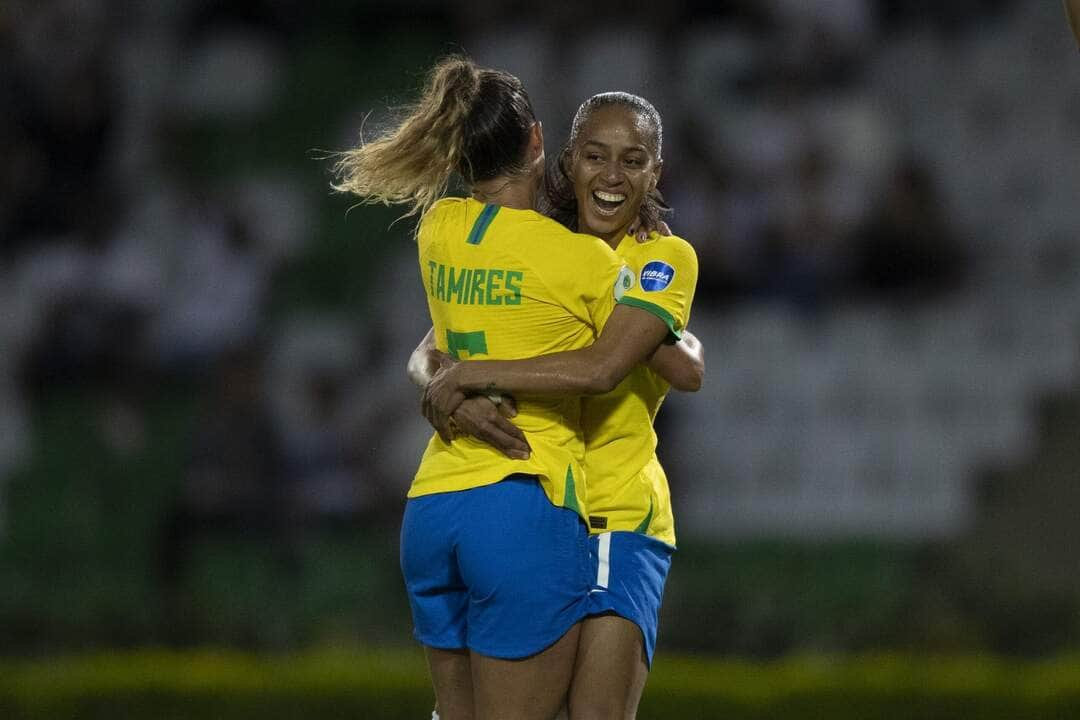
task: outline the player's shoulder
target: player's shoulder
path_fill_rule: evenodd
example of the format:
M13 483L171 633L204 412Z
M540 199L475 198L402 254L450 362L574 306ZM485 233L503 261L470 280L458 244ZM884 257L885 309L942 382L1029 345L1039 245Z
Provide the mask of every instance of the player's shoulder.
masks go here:
M632 245L629 238L619 249L632 265L644 266L654 263L668 265L688 271L696 275L698 264L696 252L691 244L682 237L675 235L662 235L653 231L645 241L633 241Z
M682 237L674 234L668 235L663 235L654 231L649 234L648 238L642 245L644 249L650 249L692 258L696 261L696 252L692 244Z
M647 292L663 290L671 286L695 285L698 277L698 259L692 246L684 238L674 235L661 235L654 232L643 242L628 238L621 247L630 265L635 268L639 276L638 282L642 290Z
M507 215L530 232L558 240L566 240L577 235L557 221L535 210L515 210Z
M539 213L534 212L530 222L521 230L528 235L525 239L530 250L539 256L564 265L567 258L573 258L578 265L598 261L607 263L615 259L614 251L602 240L595 236L572 231L558 222Z
M444 197L435 202L425 213L421 220L421 226L438 223L453 218L461 217L466 214L468 205L468 199L459 197Z
M605 241L598 237L590 234L568 231L567 242L573 243L575 247L583 248L605 259L617 257L616 253Z
M443 235L451 225L460 230L464 225L468 211L468 199L458 197L445 197L435 202L423 215L418 225L418 236L422 241L426 238Z

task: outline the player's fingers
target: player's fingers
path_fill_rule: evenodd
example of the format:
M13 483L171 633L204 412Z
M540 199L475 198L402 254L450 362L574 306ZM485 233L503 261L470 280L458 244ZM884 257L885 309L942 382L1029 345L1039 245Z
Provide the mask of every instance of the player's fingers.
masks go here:
M448 417L442 414L431 404L425 402L425 416L428 421L436 431L444 442L450 443L453 438L452 430L448 421Z
M444 417L437 420L435 427L442 440L447 443L451 443L453 439L453 432L446 418Z
M459 408L461 404L467 397L459 391L455 391L451 393L434 393L431 397L431 401L436 410L442 415L449 417Z
M500 414L506 418L514 418L517 414L517 410L516 401L512 396L506 395L502 395L502 402L497 406Z
M501 415L501 413L491 418L490 422L499 432L513 439L516 447L526 451L530 450L527 439L522 430Z
M494 447L510 458L523 460L529 458L531 450L524 438L517 429L500 416L477 427L480 439ZM500 426L500 421L506 424Z
M453 366L457 361L454 357L441 351L436 351L436 355L440 368L447 368Z
M435 425L433 417L433 409L426 396L423 396L421 404L421 412L424 417L434 429Z

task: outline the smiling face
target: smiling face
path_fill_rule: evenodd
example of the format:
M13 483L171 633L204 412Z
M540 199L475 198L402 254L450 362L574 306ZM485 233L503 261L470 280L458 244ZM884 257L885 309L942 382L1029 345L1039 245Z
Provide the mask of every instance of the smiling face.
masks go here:
M618 104L597 106L582 124L574 141L569 168L577 201L579 231L599 236L615 248L636 218L648 192L654 189L659 178L661 164L656 155L656 130L636 109Z

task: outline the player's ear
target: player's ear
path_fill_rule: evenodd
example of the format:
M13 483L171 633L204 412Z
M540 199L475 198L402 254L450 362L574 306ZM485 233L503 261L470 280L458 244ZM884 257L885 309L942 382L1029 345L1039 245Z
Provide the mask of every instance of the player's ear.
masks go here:
M530 161L534 161L539 157L543 156L544 152L544 146L542 126L541 122L537 120L534 123L530 131L529 145L528 149Z

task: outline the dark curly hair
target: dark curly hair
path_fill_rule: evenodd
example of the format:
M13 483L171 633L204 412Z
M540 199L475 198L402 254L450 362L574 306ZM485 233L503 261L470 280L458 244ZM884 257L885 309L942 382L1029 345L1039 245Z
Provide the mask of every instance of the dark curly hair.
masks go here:
M574 117L568 141L554 161L549 163L545 173L545 188L543 212L571 230L578 231L578 205L570 169L570 161L580 129L596 108L613 105L619 105L632 109L650 125L650 133L646 140L652 153L657 160L661 159L663 132L661 116L651 103L639 96L623 92L607 92L594 95L581 104ZM645 227L650 230L658 229L661 219L673 213L660 192L654 188L647 193L638 214Z

